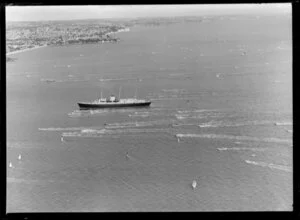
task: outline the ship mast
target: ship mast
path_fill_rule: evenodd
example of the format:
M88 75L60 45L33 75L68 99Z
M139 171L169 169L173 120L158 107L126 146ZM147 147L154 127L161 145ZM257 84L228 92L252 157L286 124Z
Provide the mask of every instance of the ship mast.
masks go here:
M120 100L121 88L120 86L119 91L119 100Z
M137 87L136 89L134 98L137 99Z

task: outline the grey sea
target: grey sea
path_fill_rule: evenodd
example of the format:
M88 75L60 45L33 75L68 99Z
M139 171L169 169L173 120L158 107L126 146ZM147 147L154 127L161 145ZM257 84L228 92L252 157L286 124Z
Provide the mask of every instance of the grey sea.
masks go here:
M253 16L241 16L217 17L209 21L177 23L169 25L131 27L129 32L118 33L119 43L92 44L42 48L8 56L17 60L7 63L7 212L51 212L188 211L253 211L292 210L293 198L293 168L292 164L293 136L292 90L292 43L290 15ZM150 99L153 103L147 108L79 110L77 102L94 100L100 97L100 90L105 97L113 94L118 95L121 88L121 98L134 97L136 89L138 98Z

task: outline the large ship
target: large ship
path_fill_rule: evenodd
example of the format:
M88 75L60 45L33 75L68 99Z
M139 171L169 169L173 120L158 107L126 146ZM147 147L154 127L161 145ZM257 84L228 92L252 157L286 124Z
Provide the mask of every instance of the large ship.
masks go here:
M78 104L80 109L88 109L107 108L111 108L130 107L145 107L150 106L151 102L152 101L147 100L134 98L120 99L120 95L119 93L119 98L117 98L113 95L107 98L102 98L102 91L101 94L101 98L91 102L79 102Z

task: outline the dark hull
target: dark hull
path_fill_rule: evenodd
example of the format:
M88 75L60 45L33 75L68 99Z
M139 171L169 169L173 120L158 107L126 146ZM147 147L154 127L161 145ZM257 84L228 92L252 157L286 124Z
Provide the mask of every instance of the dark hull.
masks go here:
M124 104L119 103L107 104L100 104L82 103L78 103L80 109L91 109L108 108L119 108L136 107L145 107L150 105L151 104L150 100L149 102L137 103L130 103Z

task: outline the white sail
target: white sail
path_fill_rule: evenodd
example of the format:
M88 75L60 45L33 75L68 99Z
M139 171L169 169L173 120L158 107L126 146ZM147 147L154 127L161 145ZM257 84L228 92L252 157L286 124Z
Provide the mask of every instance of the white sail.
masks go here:
M192 182L192 186L194 190L197 186L197 182L195 180Z

